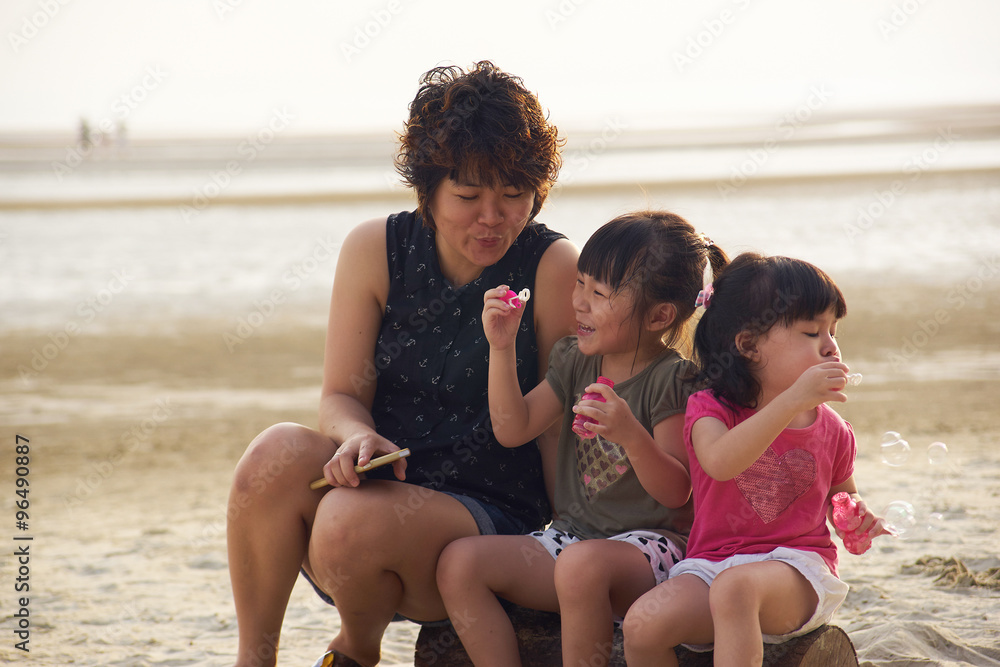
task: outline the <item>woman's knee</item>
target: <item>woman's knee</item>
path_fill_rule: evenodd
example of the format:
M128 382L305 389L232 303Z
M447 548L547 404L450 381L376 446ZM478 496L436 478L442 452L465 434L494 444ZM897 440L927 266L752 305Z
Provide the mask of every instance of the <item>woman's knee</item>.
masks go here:
M235 471L233 485L235 491L260 495L271 489L279 488L292 477L299 478L307 468L315 468L314 474L317 478L322 475L322 458L325 453L318 451L317 444L327 440L330 445L330 454L333 450L333 442L313 430L298 424L286 422L274 425L259 434L250 444L238 463Z

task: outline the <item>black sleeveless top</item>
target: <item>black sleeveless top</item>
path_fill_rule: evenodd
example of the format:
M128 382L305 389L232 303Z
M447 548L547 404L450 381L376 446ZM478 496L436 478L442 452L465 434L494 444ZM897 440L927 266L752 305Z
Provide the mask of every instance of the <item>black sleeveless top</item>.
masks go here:
M518 292L526 286L534 292L538 262L550 243L565 237L534 221L526 227L501 260L483 271L479 278L457 289L450 285L441 272L435 248L435 232L423 225L419 214L403 212L387 218L387 246L390 288L375 355L377 383L372 412L377 432L400 447L411 449L405 481L441 491L465 495L496 505L536 529L551 519L542 476L540 456L534 442L510 450L497 443L493 434L487 398L489 346L481 322L484 291L505 283ZM538 352L533 314L534 300L528 300L516 341L517 373L522 393L526 393L538 383ZM369 472L367 476L393 480L389 465Z

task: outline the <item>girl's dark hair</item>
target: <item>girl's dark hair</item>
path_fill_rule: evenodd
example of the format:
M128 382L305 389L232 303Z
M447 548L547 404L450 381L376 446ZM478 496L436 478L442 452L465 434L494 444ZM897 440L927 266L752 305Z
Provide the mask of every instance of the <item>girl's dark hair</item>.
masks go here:
M725 253L680 216L665 211L647 210L622 215L600 227L585 244L578 261L578 270L609 286L616 292L626 288L635 289L633 317L645 315L656 303L665 302L673 304L676 310L674 321L663 336L663 343L672 348L684 341L685 325L694 312L697 295L702 288L706 262L710 262L714 272L722 269L729 260Z
M737 349L736 338L745 331L755 339L766 334L775 324L790 325L797 321L811 319L833 308L836 319L846 316L846 302L841 291L829 276L819 268L805 261L781 256L769 257L750 252L737 256L714 281L714 291L709 304L697 325L694 341L695 353L702 379L718 398L737 406L755 408L762 389L753 372L749 360Z
M399 138L401 144L395 163L397 171L417 195L418 210L427 226L436 228L428 205L436 189L445 177L491 187L510 185L535 192L534 205L529 218L533 220L542 206L562 164L560 150L563 142L558 136L557 128L549 123L535 95L524 88L521 79L504 72L488 61L480 61L467 72L456 66L434 68L421 76L421 85L409 108L409 118Z

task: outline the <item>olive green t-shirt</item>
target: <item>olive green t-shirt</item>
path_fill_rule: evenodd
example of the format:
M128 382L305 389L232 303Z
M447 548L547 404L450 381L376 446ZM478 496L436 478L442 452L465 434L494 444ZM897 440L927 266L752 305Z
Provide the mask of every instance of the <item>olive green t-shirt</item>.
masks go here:
M574 414L571 409L581 398L586 387L596 381L600 372L602 356L585 356L578 349L576 336L570 336L561 340L553 347L546 379L564 405L564 415L558 451L554 493L554 519L552 527L586 539L603 538L635 530L650 530L664 535L683 547L691 522L691 503L676 509L665 507L650 496L641 485L623 447L598 435L588 439L579 438L571 429ZM684 412L688 396L697 388L685 378L693 376L693 364L668 348L643 370L631 378L615 385L612 389L629 405L639 422L652 434L654 426L665 418Z

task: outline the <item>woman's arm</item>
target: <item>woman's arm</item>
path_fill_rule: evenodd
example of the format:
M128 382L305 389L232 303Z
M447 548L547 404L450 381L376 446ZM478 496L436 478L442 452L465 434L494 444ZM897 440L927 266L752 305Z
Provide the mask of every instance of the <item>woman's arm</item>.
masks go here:
M551 349L558 340L576 332L576 319L572 304L572 296L575 285L579 251L573 243L561 238L547 248L541 259L536 276L535 326L539 351L538 364L540 382L546 376ZM558 420L536 439L542 458L544 479L551 503L553 503L552 492L554 488L557 451L562 421Z
M375 456L397 450L397 446L376 434L370 411L374 399L375 381L374 355L376 342L389 290L389 278L385 246L386 232L385 218L363 222L347 235L340 252L335 273L325 347L323 379L319 416L320 431L340 444L340 455L323 469L330 484L357 486L359 479L353 468L356 463L363 465ZM396 476L402 480L406 464L404 459L393 464Z

